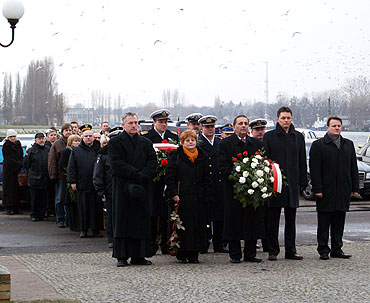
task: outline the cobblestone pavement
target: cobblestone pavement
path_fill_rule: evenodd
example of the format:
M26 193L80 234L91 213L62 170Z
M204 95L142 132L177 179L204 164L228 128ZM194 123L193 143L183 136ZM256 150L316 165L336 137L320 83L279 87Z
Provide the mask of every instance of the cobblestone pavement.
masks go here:
M200 256L200 264L177 264L175 258L167 255L158 255L152 258L153 266L132 266L121 268L115 267L115 260L111 256L111 252L87 253L59 253L16 255L14 257L45 282L53 286L60 295L67 299L78 299L82 302L280 302L370 302L370 242L345 243L344 251L353 255L350 260L332 259L327 261L319 260L315 245L298 246L298 252L305 257L303 261L283 260L284 248L280 254L278 261L273 262L266 260L268 254L260 252L257 254L265 260L259 264L249 263L231 264L227 254L217 254L211 253Z

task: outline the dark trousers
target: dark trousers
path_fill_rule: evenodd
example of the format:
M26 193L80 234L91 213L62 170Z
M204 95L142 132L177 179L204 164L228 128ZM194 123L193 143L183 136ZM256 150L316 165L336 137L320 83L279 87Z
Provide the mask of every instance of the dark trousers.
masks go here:
M215 252L220 251L222 250L224 246L223 243L222 239L223 229L223 221L212 221L212 238L213 248Z
M47 191L44 189L38 189L30 188L30 194L31 214L31 218L41 219L45 216L47 205Z
M107 233L108 243L113 243L113 237L112 218L112 197L111 195L107 195L105 196L105 200L107 215Z
M177 252L177 254L176 258L179 260L188 260L190 262L194 262L192 261L198 260L199 254L199 252L195 251L181 251L181 250Z
M155 217L151 217L151 245L153 253L153 255L157 252L159 245L161 248L162 253L168 253L169 248L168 244L169 236L168 232L169 228L168 219L165 217L160 216L160 217L156 216Z
M97 198L96 191L86 192L77 191L78 212L79 220L79 224L81 231L87 232L89 228L96 231L103 229L103 210L102 206L100 202Z
M55 193L56 181L54 178L53 180L49 179L48 181L47 192L47 207L46 212L49 216L51 214L55 215Z
M269 255L278 255L280 251L278 236L279 236L279 225L280 221L281 207L268 207L268 219L267 236ZM296 237L296 222L295 224L296 216L296 208L286 207L284 208L285 226L284 231L284 235L285 255L291 255L296 254L296 247L295 243Z
M317 236L318 245L317 249L320 255L325 253L328 254L331 252L333 254L341 254L343 244L342 240L344 229L345 220L346 212L342 211L324 212L318 211L317 214L318 221ZM331 250L328 245L329 235L329 230L330 228L331 244Z
M240 260L242 257L241 243L240 240L232 240L230 241L229 242L229 255L231 259L236 259ZM257 257L256 256L256 248L257 240L245 240L244 243L244 259Z

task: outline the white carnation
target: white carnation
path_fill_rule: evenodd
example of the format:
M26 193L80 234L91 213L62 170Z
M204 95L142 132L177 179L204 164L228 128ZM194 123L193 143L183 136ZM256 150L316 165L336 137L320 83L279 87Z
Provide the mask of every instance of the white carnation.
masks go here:
M273 181L275 180L273 176L271 176L270 179L271 182L275 182Z
M264 170L267 174L268 173L270 172L270 169L267 167L265 167Z
M242 163L246 163L250 160L246 157L245 158L244 157L242 161L244 162Z
M253 162L252 164L251 162L251 167L254 168L258 167L257 166L257 163Z
M248 194L252 195L254 192L254 190L253 189L249 189L248 192Z
M264 159L264 164L268 166L270 165L269 161L265 160Z
M237 166L236 169L237 172L240 172L241 168L240 166Z
M259 161L255 158L252 159L252 160L254 163L258 163Z
M258 183L262 184L264 181L264 179L262 178L258 178L257 181Z
M271 193L269 193L268 196L269 197L273 194Z
M249 172L248 171L244 171L243 173L243 177L247 178L249 176Z
M265 193L263 193L262 196L263 199L266 199L269 195Z
M267 187L263 187L261 190L261 192L265 193L267 191Z
M257 158L259 160L263 159L262 158L260 155L256 155L255 158Z
M246 182L246 178L244 177L240 177L239 179L239 183L244 184Z
M263 175L263 171L262 170L258 170L257 169L256 174L258 177L262 177Z
M258 187L259 184L258 183L254 181L252 184L253 189L254 188Z

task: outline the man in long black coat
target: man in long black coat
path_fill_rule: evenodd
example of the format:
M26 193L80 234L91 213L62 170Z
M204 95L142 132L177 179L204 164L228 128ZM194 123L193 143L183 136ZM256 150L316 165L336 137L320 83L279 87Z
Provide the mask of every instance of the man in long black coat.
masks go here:
M103 228L103 207L101 199L98 199L93 183L93 171L97 155L100 149L100 144L94 139L91 125L87 124L80 127L82 133L82 140L79 146L73 149L69 158L68 167L67 178L73 190L77 191L78 213L79 219L80 237L83 238L87 237L88 229L92 229L94 237L100 237L104 236L100 232Z
M158 240L160 237L160 245L162 254L169 254L167 241L168 242L169 237L168 230L168 206L164 197L164 190L165 186L163 178L156 182L150 181L149 185L150 185L151 198L150 205L151 211L152 233L151 246L152 244L153 255L158 251ZM162 143L163 140L172 140L179 142L178 136L176 132L167 130L170 112L165 109L161 109L152 113L150 116L153 120L153 127L148 131L141 132L141 135L148 139L153 143Z
M138 122L137 115L133 113L126 113L123 117L123 121L124 131L111 139L108 145L108 155L113 173L112 186L113 201L112 202L112 218L114 242L113 251L113 257L118 259L117 266L119 267L128 265L127 259L131 257L131 264L146 265L152 264L151 261L144 259L153 255L150 244L151 234L150 207L149 206L149 181L153 179L157 163L157 158L151 141L137 134L138 126Z
M325 260L329 259L329 255L334 258L349 258L352 256L343 253L342 248L343 244L342 240L346 213L349 209L351 196L357 194L359 190L359 184L357 163L354 145L352 141L341 136L342 120L338 117L329 117L327 124L327 132L325 137L313 142L310 152L310 171L313 189L315 194L318 220L317 238L318 242L318 250L321 259ZM331 250L328 245L329 231L329 227L331 232Z
M224 202L221 172L218 167L218 159L217 157L219 144L221 140L215 136L215 124L218 118L212 115L208 115L198 119L202 126L202 131L199 136L198 143L199 147L205 152L208 157L210 163L209 165L210 169L209 173L212 181L211 192L213 203L210 204L208 210L208 218L209 222L212 222L212 227L211 234L214 252L222 252L226 253L228 252L224 247L222 240L224 217Z
M244 256L244 261L251 262L261 262L261 258L256 258L256 247L257 239L261 239L265 238L263 216L263 207L261 206L255 210L253 206L248 205L243 209L241 202L234 198L233 185L235 184L229 178L233 168L232 158L237 156L237 154L247 151L249 155L253 155L262 148L262 144L259 140L247 136L249 122L247 117L243 115L239 115L234 120L233 126L234 128L234 134L224 139L219 143L218 158L218 164L222 174L224 189L224 197L225 201L224 208L224 230L223 237L229 244L229 255L232 263L239 263L242 256L240 239L245 241Z
M296 236L296 211L299 206L299 199L300 189L307 185L307 168L305 142L304 137L300 132L296 131L292 123L292 110L288 107L281 107L277 113L277 120L276 129L264 134L263 142L267 157L279 164L288 184L282 186L282 192L271 198L268 203L268 225L267 236L269 255L269 260L273 261L277 260L277 256L280 251L278 237L281 208L284 208L285 226L284 238L285 242L285 259L301 260L303 257L297 254L295 242Z

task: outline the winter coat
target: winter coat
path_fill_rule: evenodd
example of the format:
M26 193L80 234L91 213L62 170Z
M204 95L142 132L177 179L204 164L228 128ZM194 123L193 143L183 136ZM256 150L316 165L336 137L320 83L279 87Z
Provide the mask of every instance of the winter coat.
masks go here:
M93 143L89 148L82 140L79 146L73 148L69 159L68 166L67 179L68 183L77 185L77 191L89 192L94 190L92 179L93 179L93 172L96 159L98 152L100 149L100 145L95 139Z
M223 192L222 179L221 172L218 167L218 149L221 139L215 137L212 146L209 142L203 135L199 135L198 146L205 152L208 157L209 165L209 172L211 179L211 189L210 193L213 200L209 207L209 213L208 211L209 220L214 221L224 221L224 201Z
M348 211L350 206L351 192L359 192L359 184L357 162L354 146L352 141L344 138L340 135L340 149L338 149L327 133L324 137L313 142L310 151L310 173L313 193L323 193L323 198L316 197L316 205L318 211Z
M211 183L209 175L209 164L207 155L200 149L198 149L198 155L193 164L184 152L182 145L178 149L171 152L165 176L165 182L167 186L166 192L166 196L170 198L178 195L180 199L178 212L180 219L183 223L185 230L179 230L178 233L180 240L180 249L186 251L200 251L206 240L207 212L208 205L210 201L210 187Z
M287 134L283 129L278 122L275 129L264 134L263 143L266 152L266 156L280 165L283 174L286 178L288 185L283 185L282 192L270 198L268 205L270 207L286 207L299 208L299 196L301 188L306 187L308 183L307 178L307 159L304 136L294 128L292 123Z
M27 150L25 157L23 161L23 165L28 172L28 187L35 189L46 189L48 184L48 159L49 147L40 145L35 143L32 147Z
M163 139L162 138L153 127L148 131L145 131L141 132L141 135L148 139L153 143L162 143ZM177 133L173 131L166 130L164 135L164 139L167 140L171 139L176 141L179 142L179 139Z
M153 178L157 164L157 158L151 141L139 135L135 135L132 137L124 131L122 133L114 137L109 141L108 148L108 156L111 166L113 172L112 177L112 192L113 196L112 207L112 214L113 234L115 238L150 239L151 231L151 226L149 204L149 195L148 188L149 180ZM127 190L128 186L134 184L142 185L145 191L145 198L139 200L130 196Z
M235 133L230 136L220 141L218 153L218 164L222 175L224 194L224 229L223 236L224 240L252 240L265 238L264 221L263 222L264 210L264 206L260 206L256 209L252 206L247 205L247 207L243 208L241 202L235 199L233 190L234 182L228 179L233 169L233 163L232 158L237 156L237 154L247 151L249 155L253 155L262 148L262 144L259 140L246 136L247 142L242 142Z
M59 171L58 165L60 157L62 151L66 149L66 144L67 138L62 137L56 141L51 147L49 152L48 161L48 170L50 179L61 179L65 178L64 171L60 170Z
M4 160L3 161L3 203L2 207L6 208L16 206L17 208L20 200L18 180L17 176L20 171L22 167L23 159L23 150L20 141L12 142L7 139L3 145L2 151Z
M108 149L106 144L99 152L95 164L93 174L93 183L96 190L100 196L105 195L112 196L112 170L110 164L108 160Z

